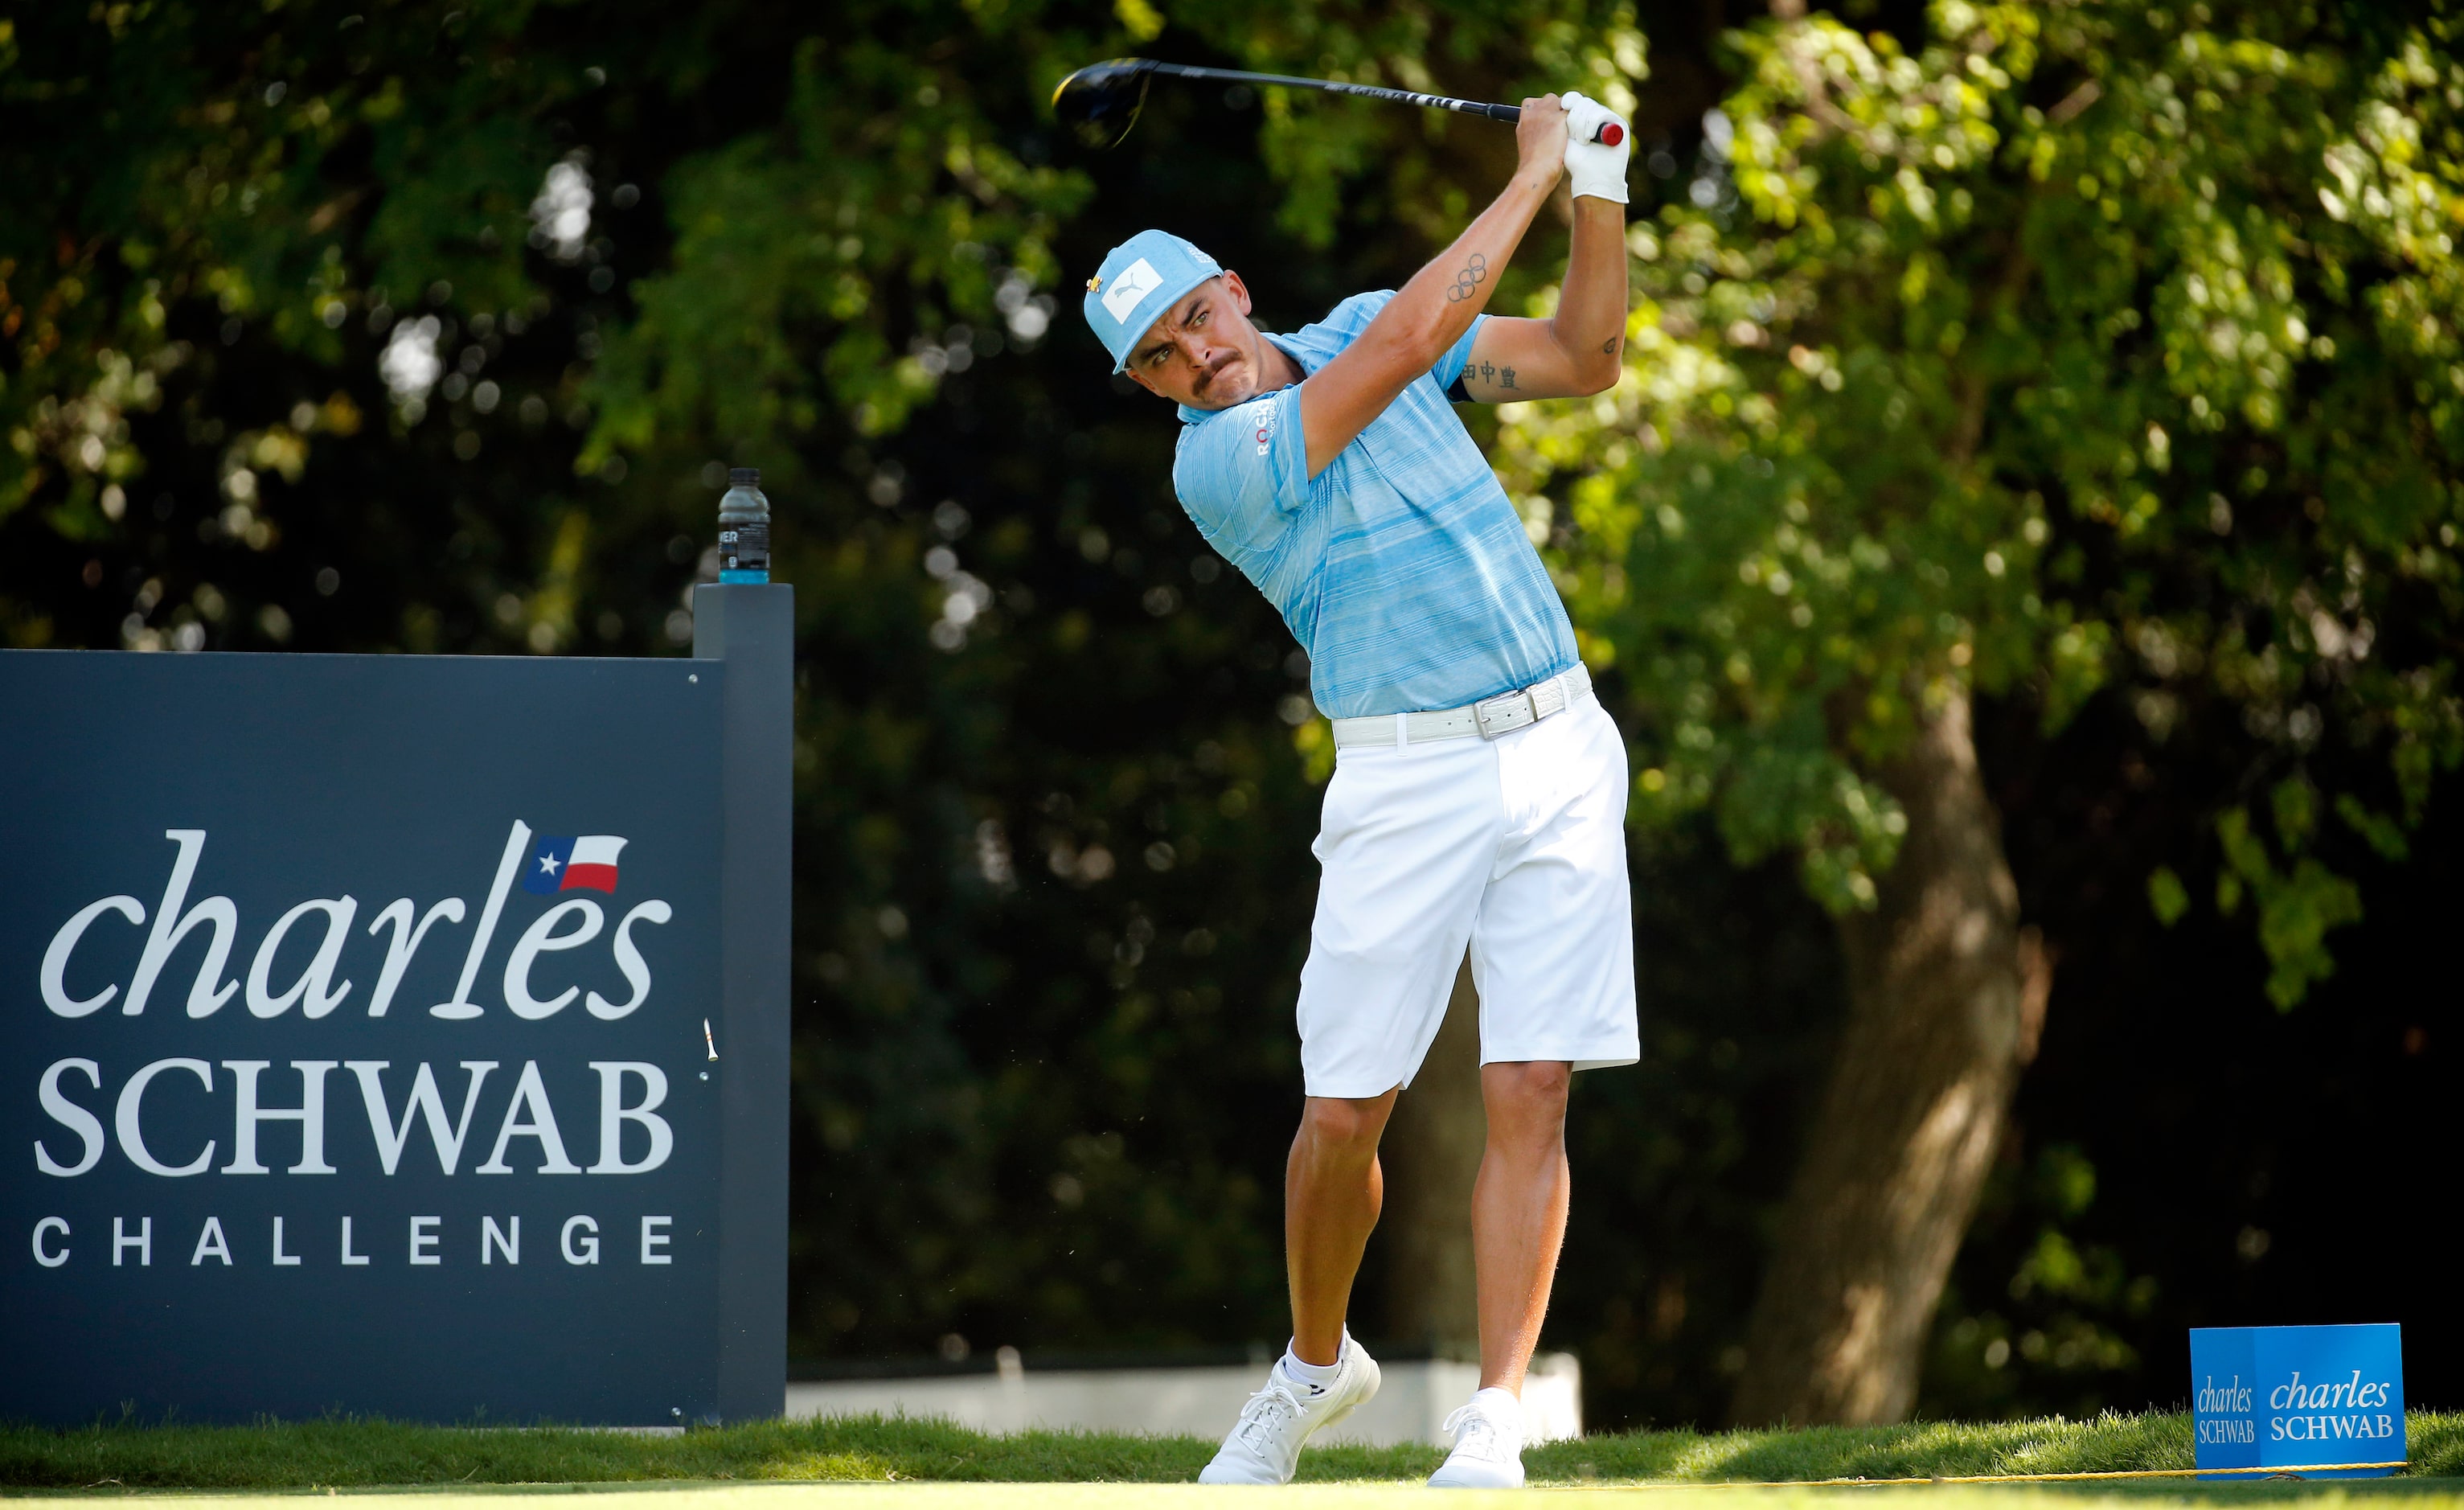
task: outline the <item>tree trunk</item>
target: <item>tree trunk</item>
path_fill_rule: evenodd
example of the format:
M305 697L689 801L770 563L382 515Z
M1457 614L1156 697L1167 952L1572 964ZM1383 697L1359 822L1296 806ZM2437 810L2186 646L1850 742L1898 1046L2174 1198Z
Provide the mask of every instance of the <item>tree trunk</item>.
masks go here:
M1466 963L1459 971L1441 1031L1412 1086L1400 1096L1381 1145L1387 1193L1379 1231L1387 1255L1387 1336L1409 1347L1426 1347L1438 1357L1469 1359L1478 1357L1476 1287L1470 1220L1472 1188L1485 1148L1485 1121L1480 1084L1478 1003Z
M2050 981L2050 962L2034 930L2018 927L2015 889L1979 773L1964 693L1878 778L1904 808L1909 826L1895 864L1881 880L1877 907L1840 922L1850 989L1849 1017L1780 1222L1751 1325L1732 1412L1738 1423L1881 1423L1903 1419L1913 1404L1933 1313L1996 1149L2021 1066L2032 1055Z

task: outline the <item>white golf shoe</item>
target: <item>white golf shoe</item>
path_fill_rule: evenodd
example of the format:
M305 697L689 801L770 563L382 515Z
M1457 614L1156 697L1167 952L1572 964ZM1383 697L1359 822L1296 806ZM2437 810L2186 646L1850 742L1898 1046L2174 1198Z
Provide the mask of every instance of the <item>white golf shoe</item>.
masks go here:
M1518 1397L1504 1388L1490 1388L1476 1391L1470 1402L1448 1416L1441 1429L1455 1433L1455 1442L1449 1456L1428 1480L1430 1488L1522 1488L1526 1480L1520 1454L1523 1446L1523 1416Z
M1375 1395L1380 1384L1380 1369L1364 1348L1346 1335L1333 1381L1315 1386L1287 1371L1288 1353L1272 1367L1265 1387L1251 1397L1216 1456L1199 1475L1200 1484L1283 1484L1292 1480L1303 1445L1312 1435L1339 1422Z

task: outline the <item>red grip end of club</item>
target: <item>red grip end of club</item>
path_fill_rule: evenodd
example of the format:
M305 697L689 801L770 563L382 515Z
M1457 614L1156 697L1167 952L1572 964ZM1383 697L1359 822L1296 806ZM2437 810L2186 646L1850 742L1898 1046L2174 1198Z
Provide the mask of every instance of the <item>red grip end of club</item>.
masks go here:
M1602 144L1614 147L1621 144L1624 139L1624 128L1614 122L1601 126L1595 136L1595 141Z

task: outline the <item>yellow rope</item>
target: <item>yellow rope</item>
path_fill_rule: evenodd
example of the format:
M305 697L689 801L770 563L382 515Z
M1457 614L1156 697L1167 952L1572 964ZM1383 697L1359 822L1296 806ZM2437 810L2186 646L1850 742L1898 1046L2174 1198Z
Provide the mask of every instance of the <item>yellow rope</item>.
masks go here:
M2207 1475L2291 1475L2379 1469L2401 1469L2409 1466L2406 1461L2215 1468L1944 1476L1910 1477L1838 1477L1814 1480L1750 1481L1736 1480L1660 1481L1632 1486L1656 1488L1755 1487L1762 1488L1828 1487L2110 1480L2196 1477Z

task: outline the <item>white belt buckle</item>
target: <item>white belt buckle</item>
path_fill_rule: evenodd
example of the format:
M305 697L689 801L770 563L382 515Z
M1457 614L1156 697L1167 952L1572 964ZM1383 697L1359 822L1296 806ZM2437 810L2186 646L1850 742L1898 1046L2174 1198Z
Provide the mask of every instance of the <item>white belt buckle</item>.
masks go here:
M1534 687L1504 695L1474 705L1473 710L1481 737L1491 741L1564 710L1568 701L1562 678L1552 678Z
M1539 716L1532 698L1528 692L1517 691L1476 704L1473 710L1481 737L1492 741L1536 721Z

